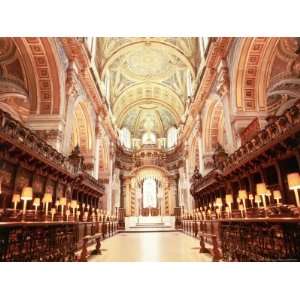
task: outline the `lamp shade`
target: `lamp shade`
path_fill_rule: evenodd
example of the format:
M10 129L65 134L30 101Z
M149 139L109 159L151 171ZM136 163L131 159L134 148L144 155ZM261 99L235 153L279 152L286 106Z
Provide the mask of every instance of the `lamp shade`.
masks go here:
M223 203L222 202L222 198L218 197L217 199L216 197L215 205L219 207L222 207Z
M261 203L261 199L259 195L255 195L255 203L260 204Z
M67 201L67 200L65 197L61 197L59 201L59 205L64 206L66 205Z
M49 203L52 202L52 194L50 193L45 193L43 198L43 202L45 203Z
M13 194L12 201L14 203L19 203L21 199L20 196L20 194Z
M32 200L33 196L33 192L32 187L25 187L22 189L21 198L23 200Z
M288 182L289 188L289 189L293 190L291 189L300 189L300 176L298 172L294 172L296 173L291 173L287 175Z
M270 190L268 189L266 193L266 194L269 198L272 194Z
M35 206L40 206L40 198L36 197L35 199L34 197L33 204Z
M274 189L273 194L274 199L281 199L282 198L281 193L279 190L275 190Z
M266 184L264 183L258 183L256 186L256 191L258 195L266 195L267 191Z
M233 198L232 194L226 194L225 199L227 205L229 205L233 203Z
M253 194L249 194L249 200L253 200L254 198Z
M72 200L71 203L71 208L75 209L76 207L77 209L77 201L76 200Z
M247 196L247 191L245 190L239 190L238 194L238 198L243 199L247 199L248 195Z

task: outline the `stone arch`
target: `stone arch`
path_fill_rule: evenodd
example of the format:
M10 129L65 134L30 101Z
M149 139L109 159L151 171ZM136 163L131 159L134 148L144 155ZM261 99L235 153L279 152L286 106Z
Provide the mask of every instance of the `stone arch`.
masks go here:
M239 38L231 55L232 59L232 66L230 72L231 84L230 88L231 100L231 108L233 112L262 112L266 111L266 95L268 83L270 79L270 62L274 54L275 49L280 38L256 37L258 38ZM233 59L237 57L240 59Z
M95 154L96 125L95 127L96 119L96 115L93 109L89 100L85 96L81 94L75 99L70 99L68 104L65 121L64 137L64 141L63 152L67 155L69 155L73 147L78 144L83 155L87 157Z
M39 114L43 115L54 114L60 114L62 110L61 103L61 87L59 77L60 69L59 71L58 57L52 41L48 38L43 38L33 37L31 38L14 38L13 40L15 44L22 56L28 80L29 90L29 96L31 104L30 109L30 114Z
M225 145L224 132L224 125L223 112L224 108L220 98L216 95L212 95L207 101L204 116L203 122L203 126L204 152L207 153L212 153L215 149L218 143Z

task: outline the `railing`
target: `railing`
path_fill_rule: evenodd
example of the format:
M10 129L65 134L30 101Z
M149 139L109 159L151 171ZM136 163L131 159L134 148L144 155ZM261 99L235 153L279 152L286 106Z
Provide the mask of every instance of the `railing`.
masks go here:
M300 100L295 105L290 108L282 115L277 117L272 123L268 125L262 130L253 138L240 147L239 149L230 155L224 160L222 168L224 174L228 174L234 169L248 161L256 154L258 150L271 147L275 143L300 130Z
M200 247L206 248L206 244L211 245L213 252L221 253L222 261L242 261L246 262L251 261L300 261L300 218L250 218L246 219L238 218L232 218L230 219L212 219L208 220L186 219L182 221L184 233L200 238Z
M97 233L101 234L102 239L117 233L117 221L108 221L104 220L99 222L58 222L60 221L51 222L47 221L43 222L0 222L0 261L17 261L21 262L32 261L78 261L80 256L79 252L83 245L83 241L84 237Z

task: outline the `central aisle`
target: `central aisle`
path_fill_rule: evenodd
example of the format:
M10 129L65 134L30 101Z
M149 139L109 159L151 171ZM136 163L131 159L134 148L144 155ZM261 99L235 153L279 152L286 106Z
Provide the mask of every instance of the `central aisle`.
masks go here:
M102 242L102 255L91 256L89 261L120 262L149 261L190 262L207 261L211 261L211 256L208 254L199 254L199 240L179 232L144 232L142 233L121 233L107 239Z

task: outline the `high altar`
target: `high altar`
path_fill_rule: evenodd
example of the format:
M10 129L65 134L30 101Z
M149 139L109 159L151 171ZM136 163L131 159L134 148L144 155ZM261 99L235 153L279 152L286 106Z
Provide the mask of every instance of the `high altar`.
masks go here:
M170 229L175 229L175 217L173 216L132 216L130 217L126 217L125 220L125 229L128 230L131 228L142 227L144 226L148 228L150 227L157 228L163 227L167 227Z

